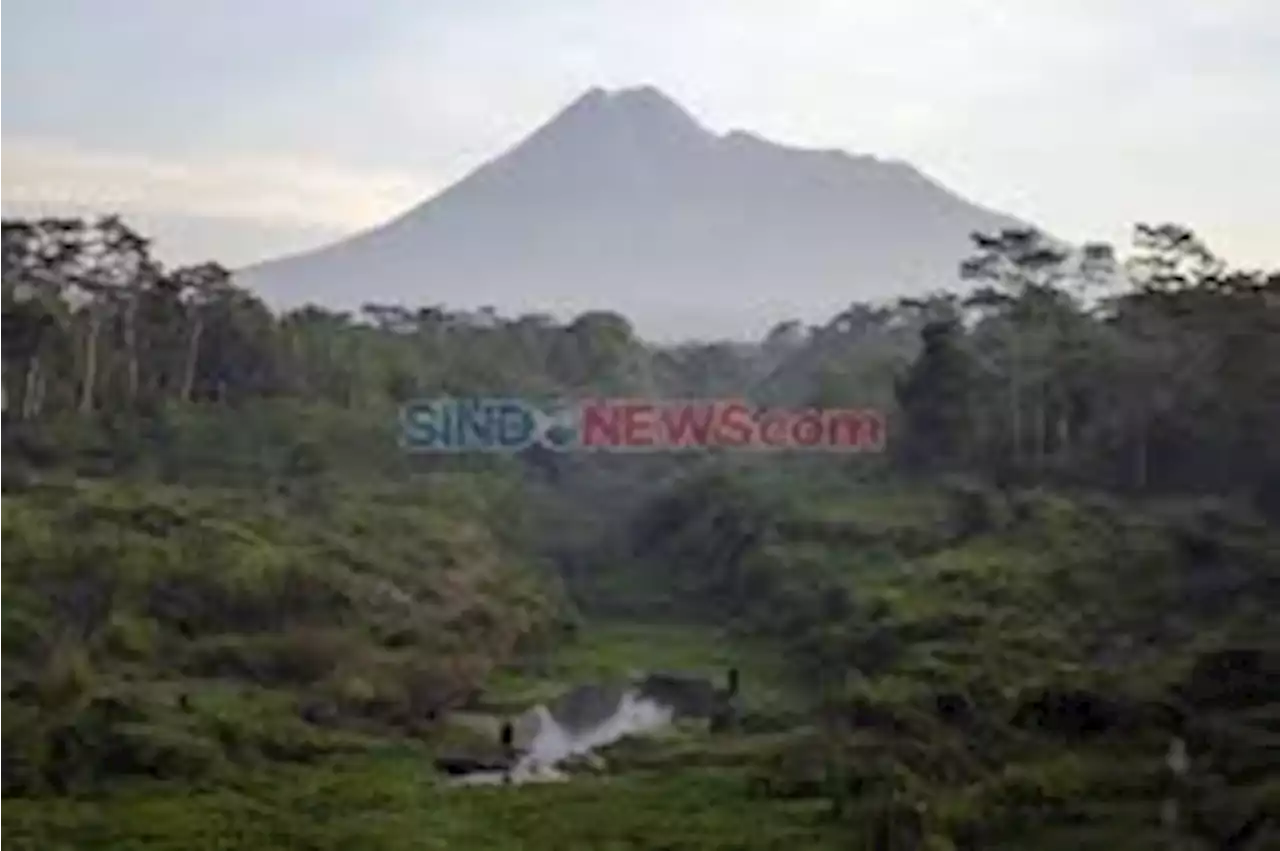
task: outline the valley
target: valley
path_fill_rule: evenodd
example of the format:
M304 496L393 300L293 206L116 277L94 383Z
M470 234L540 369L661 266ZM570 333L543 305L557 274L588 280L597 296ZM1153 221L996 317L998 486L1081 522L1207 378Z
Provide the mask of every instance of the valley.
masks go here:
M1141 280L1113 303L1087 305L1062 284L1079 269L1042 234L1016 229L977 237L964 267L986 284L974 293L851 305L817 327L785 322L757 343L662 345L641 338L622 314L589 311L569 321L375 305L360 318L315 307L275 314L216 265L162 271L123 221L6 221L3 518L3 844L6 849L526 848L531 849L1074 849L1262 849L1275 839L1280 526L1277 522L1277 275L1238 270ZM868 453L604 452L409 453L399 444L400 410L418 398L746 398L759 407L883 408L887 445ZM563 782L466 785L438 768L504 759L501 726L540 706L574 730ZM698 716L631 736L596 736L631 681L640 695L695 706ZM1140 227L1128 268L1194 269L1195 237L1174 225ZM112 268L153 269L116 295L97 290L82 304L79 269L106 254Z

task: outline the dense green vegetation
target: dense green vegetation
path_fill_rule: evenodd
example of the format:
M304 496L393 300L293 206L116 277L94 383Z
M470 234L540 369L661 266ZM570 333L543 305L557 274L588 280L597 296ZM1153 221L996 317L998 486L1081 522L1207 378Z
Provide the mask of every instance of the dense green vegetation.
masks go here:
M823 795L860 831L869 847L928 838L984 848L1025 842L1033 812L1037 848L1119 843L1141 848L1146 827L1153 843L1162 796L1170 794L1164 756L1174 735L1196 742L1197 789L1186 803L1205 839L1219 842L1246 822L1252 806L1277 802L1273 751L1279 726L1274 623L1280 544L1276 529L1241 507L1211 502L1138 506L1025 491L1012 498L964 484L912 493L871 488L836 505L830 492L795 484L786 503L755 497L742 476L698 483L686 505L658 505L639 538L657 543L650 580L678 587L693 616L712 617L751 637L773 637L822 698L810 760L797 751L768 773L770 787ZM1236 678L1225 687L1218 679L1226 669Z
M1280 277L1229 269L1181 227L1142 227L1125 261L1101 245L1067 253L1031 231L980 236L962 271L979 284L971 293L852 307L820 328L784 322L762 343L654 347L636 338L623 317L597 311L570 321L372 305L358 318L311 308L275 317L216 265L166 271L129 227L113 219L4 223L3 744L6 848L110 848L1260 848L1278 836L1264 815L1280 807L1275 754L1280 746L1280 454ZM396 407L417 394L743 396L765 405L879 405L890 414L890 450L881 457L579 456L530 451L518 457L409 457L396 446ZM496 719L577 683L654 667L720 673L740 667L746 705L735 730L714 735L689 727L607 749L608 773L540 787L454 789L433 775L430 757L443 749L492 749ZM1169 749L1187 751L1186 770L1170 770Z
M330 731L414 733L445 708L479 689L492 666L545 639L556 629L557 608L546 583L480 521L484 507L464 500L475 483L441 478L417 493L352 492L303 514L279 500L246 505L242 494L172 486L87 483L42 486L5 498L5 783L24 792L63 790L120 774L201 773L221 767L224 757L278 753L303 757L358 741Z

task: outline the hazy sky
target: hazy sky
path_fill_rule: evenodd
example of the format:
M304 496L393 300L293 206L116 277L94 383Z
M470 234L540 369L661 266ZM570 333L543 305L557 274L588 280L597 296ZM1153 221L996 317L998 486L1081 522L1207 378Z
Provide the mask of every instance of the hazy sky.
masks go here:
M1177 220L1194 226L1223 254L1243 264L1280 263L1280 4L1273 0L900 0L888 2L614 0L431 2L426 0L8 0L2 37L4 213L121 210L158 237L161 256L177 261L213 256L233 265L307 247L378 223L438 191L513 144L590 86L657 85L715 131L748 128L776 141L905 159L970 199L1035 222L1062 237L1123 240L1133 220Z

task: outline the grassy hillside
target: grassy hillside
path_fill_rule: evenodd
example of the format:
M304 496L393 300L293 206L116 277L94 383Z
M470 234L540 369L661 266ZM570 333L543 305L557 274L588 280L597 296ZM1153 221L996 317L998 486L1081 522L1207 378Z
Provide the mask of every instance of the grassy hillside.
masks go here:
M644 558L649 588L671 588L671 604L692 616L719 619L740 634L774 641L811 689L818 706L816 730L801 735L760 777L777 795L825 799L868 849L933 841L968 847L1081 847L1167 847L1171 831L1216 848L1280 793L1267 769L1280 738L1280 638L1272 615L1280 601L1280 539L1275 528L1237 506L1212 501L1147 503L1029 491L1009 495L961 483L929 489L849 487L842 492L796 480L780 494L777 479L713 475L657 501L636 524L634 545ZM1183 739L1193 756L1190 774L1175 782L1164 763L1172 739ZM1181 824L1162 828L1158 816L1166 798L1181 802Z
M584 776L569 783L513 788L448 788L429 766L436 748L485 750L500 712L551 696L574 683L617 676L645 666L720 674L727 663L741 666L753 712L775 713L780 701L795 699L780 661L769 649L747 645L709 627L587 622L576 640L563 640L550 652L530 653L486 677L483 694L467 709L451 713L420 737L356 736L329 740L301 762L271 753L199 780L128 778L71 798L11 797L5 805L6 848L124 848L149 849L254 848L487 848L742 849L841 848L842 826L831 820L824 801L771 798L750 782L750 767L762 767L791 740L777 735L712 737L694 727L680 728L652 741L627 741L607 750L608 776ZM203 681L193 699L197 714L212 711L234 698ZM274 721L277 728L287 706L283 692ZM267 712L244 720L248 727L267 721Z
M1231 506L1208 503L1136 505L1042 493L1005 495L976 488L832 488L793 480L786 492L741 473L680 484L636 520L633 560L596 565L604 585L627 584L669 604L663 623L591 616L566 625L547 577L488 532L484 484L444 477L414 498L372 492L304 514L286 500L250 510L231 493L80 484L24 493L6 503L5 541L26 567L5 571L6 708L6 847L125 847L860 848L1167 848L1171 837L1218 848L1279 799L1268 761L1280 734L1275 672L1276 531ZM742 668L747 711L737 732L714 736L691 728L606 749L608 773L554 786L449 790L431 773L436 748L488 747L496 718L578 683L658 667L718 673L731 664ZM1180 782L1169 776L1164 755L1174 736L1186 741L1192 769ZM1165 799L1181 804L1176 826L1159 821Z
M416 759L395 756L329 763L304 769L278 768L241 776L234 785L197 789L177 788L170 784L122 788L97 801L7 802L5 809L5 844L13 849L146 849L150 851L201 851L205 849L304 848L318 851L357 848L384 849L589 849L698 851L712 847L768 850L841 848L839 827L817 817L812 803L769 802L747 795L736 775L702 769L673 775L639 775L577 783L526 787L441 789Z
M5 783L7 792L69 791L126 775L197 778L218 774L259 758L305 759L386 739L429 738L436 718L477 691L495 666L547 638L562 613L549 576L505 545L494 532L482 479L438 476L416 490L347 490L338 497L305 501L219 490L85 482L47 485L4 496Z
M729 459L691 464L556 462L543 477L491 458L367 463L342 447L371 439L358 420L312 420L288 405L237 419L229 411L202 434L175 420L120 470L127 435L40 439L63 454L11 471L3 501L5 847L262 848L266 847L803 848L1168 848L1171 838L1213 849L1248 831L1255 814L1278 802L1270 765L1280 731L1275 684L1280 541L1273 526L1235 503L1198 499L1143 501L1051 490L998 490L968 481L907 482L872 464ZM664 667L720 676L730 664L742 670L746 713L737 732L713 737L692 728L607 749L608 775L515 790L443 788L429 767L436 752L491 749L498 718L582 682ZM1164 764L1172 738L1185 740L1193 767L1176 783ZM1160 823L1164 801L1179 801L1178 824Z

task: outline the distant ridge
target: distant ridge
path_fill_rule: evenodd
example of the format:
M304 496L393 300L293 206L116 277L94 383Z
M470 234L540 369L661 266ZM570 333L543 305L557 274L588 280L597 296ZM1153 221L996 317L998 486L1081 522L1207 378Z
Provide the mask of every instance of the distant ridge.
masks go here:
M952 284L971 232L1021 224L1009 217L969 203L905 163L831 150L807 150L777 145L741 129L717 136L657 88L646 86L613 91L591 88L511 150L388 223L311 252L259 264L237 272L237 278L277 308L312 303L350 311L369 301L468 308L492 305L503 313L546 312L564 316L590 308L623 312L651 339L757 336L778 320L795 317L817 322L857 300L918 293Z

